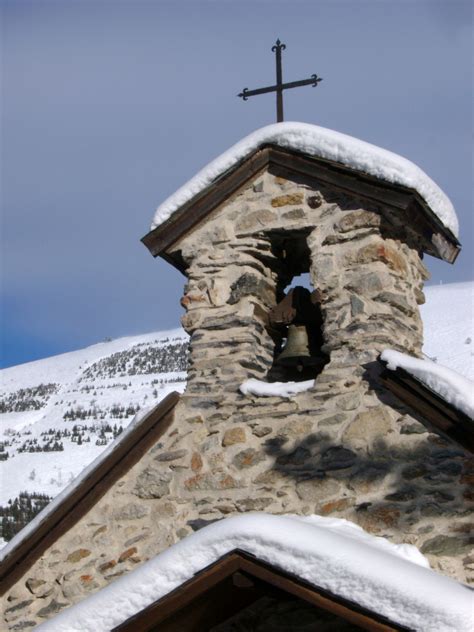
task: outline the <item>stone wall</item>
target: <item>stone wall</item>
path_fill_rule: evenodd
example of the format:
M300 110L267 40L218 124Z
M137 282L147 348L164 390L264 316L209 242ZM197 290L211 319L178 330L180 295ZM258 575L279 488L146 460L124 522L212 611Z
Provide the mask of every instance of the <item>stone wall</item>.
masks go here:
M390 208L378 206L305 180L288 180L277 174L263 173L176 246L188 266L188 281L182 301L186 311L182 323L191 335L189 379L170 431L122 478L82 520L50 548L8 594L4 609L8 630L26 630L134 568L194 530L232 514L256 510L277 513L317 514L347 518L378 535L417 545L429 558L435 569L463 581L472 581L474 555L469 543L469 503L472 499L473 464L462 450L431 433L379 385L378 353L388 347L419 355L423 336L418 306L423 300L422 285L428 274L405 230L406 219ZM310 253L310 273L314 285L322 289L325 349L331 358L311 389L288 400L276 397L251 397L240 394L238 387L248 377L266 378L274 359L275 337L268 324L268 313L290 276L280 247L282 234L304 236Z

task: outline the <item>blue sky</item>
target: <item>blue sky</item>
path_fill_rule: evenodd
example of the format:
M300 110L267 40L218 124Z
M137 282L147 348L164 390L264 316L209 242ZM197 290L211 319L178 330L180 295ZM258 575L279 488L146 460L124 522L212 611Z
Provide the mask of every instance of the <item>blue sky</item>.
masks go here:
M307 87L285 93L285 119L314 123L358 137L407 157L427 172L452 199L460 219L463 250L454 267L427 257L433 283L467 280L473 277L472 160L472 15L470 3L461 0L239 1L66 0L0 1L2 12L2 229L2 367L78 348L106 338L179 326L184 277L160 259L153 259L139 240L148 230L155 207L209 161L253 130L274 121L274 96L264 95L243 102L235 96L240 90L273 83L275 63L270 49L278 36L287 46L283 60L284 80L297 80L316 73L325 79L316 89Z

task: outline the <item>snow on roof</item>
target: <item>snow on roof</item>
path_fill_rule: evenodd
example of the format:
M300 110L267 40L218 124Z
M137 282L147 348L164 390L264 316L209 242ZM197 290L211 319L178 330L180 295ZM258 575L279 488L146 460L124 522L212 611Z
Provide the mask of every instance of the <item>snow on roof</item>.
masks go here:
M272 396L290 398L296 394L311 389L314 385L315 379L299 382L290 381L288 382L274 382L270 383L252 378L243 382L239 387L240 392L245 395L265 396L270 397Z
M194 533L83 601L63 611L37 628L43 632L97 632L110 630L176 588L230 551L239 549L332 593L353 601L395 622L421 632L467 632L472 630L472 593L469 588L427 568L428 562L414 546L393 544L382 538L369 535L359 527L345 520L315 516L279 516L260 513L253 513L221 520Z
M309 155L337 162L350 168L366 173L389 183L401 185L416 190L439 219L457 238L458 234L458 220L451 202L444 192L417 165L394 153L350 136L328 129L310 124L294 122L283 122L264 127L247 136L207 165L159 206L155 213L151 228L153 230L164 222L180 207L206 188L223 174L264 144L273 144Z
M387 363L387 369L394 370L400 367L412 375L454 407L474 419L474 382L454 371L438 364L429 359L420 359L389 349L382 352L381 359Z

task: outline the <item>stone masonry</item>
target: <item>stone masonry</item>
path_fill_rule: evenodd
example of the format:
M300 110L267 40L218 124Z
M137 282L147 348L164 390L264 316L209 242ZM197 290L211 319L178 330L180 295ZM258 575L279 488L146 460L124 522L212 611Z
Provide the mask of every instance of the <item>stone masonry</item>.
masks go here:
M182 302L186 310L182 323L191 336L188 386L176 409L174 422L164 437L110 490L86 516L50 548L6 596L4 607L5 630L28 630L70 604L75 603L207 523L241 512L313 513L350 519L371 533L416 545L428 556L434 569L463 581L473 581L474 559L470 534L473 463L462 449L431 433L379 384L378 354L387 347L418 356L422 348L422 325L417 305L424 301L423 283L428 276L409 228L410 220L387 206L377 205L295 175L291 180L267 171L258 176L173 247L186 261L188 278ZM277 342L268 322L268 314L291 277L285 262L291 254L291 239L303 239L309 251L308 268L313 285L323 291L324 349L330 359L312 389L290 398L243 396L238 386L249 377L265 380L273 364Z

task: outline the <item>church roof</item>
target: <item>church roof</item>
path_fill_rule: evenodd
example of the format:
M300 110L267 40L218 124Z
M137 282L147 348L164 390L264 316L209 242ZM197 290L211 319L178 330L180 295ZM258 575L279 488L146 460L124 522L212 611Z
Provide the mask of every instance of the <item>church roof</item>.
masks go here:
M265 154L265 149L272 148L307 157L331 169L337 168L350 177L355 175L370 186L357 186L354 191L371 196L374 192L374 185L383 186L387 199L405 209L410 199L414 196L426 218L419 230L426 234L426 219L434 231L434 242L441 240L444 244L434 243L434 255L453 262L459 249L458 234L458 220L452 204L446 195L431 178L412 162L394 153L353 137L315 125L295 122L285 122L270 125L260 129L247 136L210 163L162 203L156 210L149 233L142 239L154 256L162 254L166 247L184 234L237 188L277 156ZM211 199L204 198L205 194L216 187L221 187L221 195L213 195ZM417 222L417 207L408 210ZM241 173L236 173L243 162L244 168ZM334 175L328 180L334 182ZM389 194L395 188L396 194Z
M472 628L471 592L468 587L430 570L426 559L411 545L396 545L380 537L371 536L356 525L345 520L315 516L286 516L255 513L225 519L212 524L189 536L95 594L69 608L38 628L54 632L74 632L139 629L125 625L141 612L151 608L160 622L181 604L186 603L186 589L195 597L200 593L194 580L214 564L234 552L250 555L250 562L263 563L306 586L307 601L311 601L310 593L318 592L328 600L339 601L346 609L358 612L362 609L378 626L361 625L364 629L383 630L406 629L466 632ZM177 595L178 599L173 606L171 597Z

